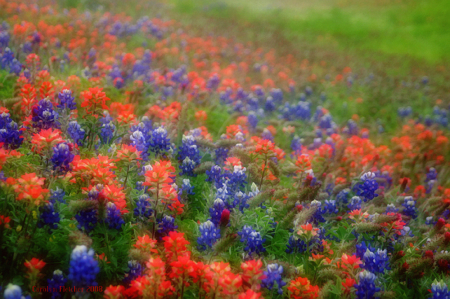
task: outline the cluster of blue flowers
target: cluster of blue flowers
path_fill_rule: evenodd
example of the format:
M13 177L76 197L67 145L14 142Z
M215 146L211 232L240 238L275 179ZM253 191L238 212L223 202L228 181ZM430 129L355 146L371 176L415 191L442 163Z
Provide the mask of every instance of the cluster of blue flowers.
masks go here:
M18 76L22 70L22 64L16 59L14 54L10 49L6 47L0 57L0 65L1 69L8 70L9 68L9 72ZM4 33L0 35L0 41L3 45L8 41L9 43L9 35L5 35Z
M96 279L96 275L101 271L98 265L98 261L94 257L94 251L91 249L88 250L86 246L82 245L77 245L73 250L71 255L69 271L68 279L71 281L72 285L78 288L84 288L85 291L89 287L97 285Z
M119 230L125 222L122 218L120 210L116 207L114 203L109 202L107 205L106 218L106 222L111 229L115 229Z
M51 298L54 299L63 297L62 296L61 291L60 291L62 287L64 287L67 281L67 280L64 276L62 271L60 270L54 270L52 278L47 280L49 290L50 290L52 294Z
M160 236L165 236L169 235L170 232L175 230L179 227L175 225L175 219L172 217L168 215L166 215L160 220L158 220L158 229L157 231Z
M375 174L371 172L367 172L362 175L361 178L362 183L358 183L355 187L357 195L363 198L365 203L369 200L372 200L373 198L378 196L375 192L377 191L379 187L377 182L375 179Z
M141 264L138 261L132 260L128 262L128 266L129 270L127 271L123 280L123 282L127 285L128 285L134 280L138 277L142 275L142 272L143 268Z
M53 168L60 171L65 173L66 172L70 170L70 164L73 160L75 156L71 151L71 145L70 145L66 143L58 143L53 149L53 154L51 160L53 164Z
M212 221L208 220L207 221L201 224L200 224L199 228L201 235L197 240L198 245L198 249L202 251L212 247L215 242L220 238L220 229L216 227L216 226Z
M136 207L134 210L134 215L143 219L145 218L147 219L152 216L153 210L151 209L151 205L149 201L150 197L146 194L144 194L140 196L136 202Z
M53 109L53 105L48 97L40 100L38 104L33 106L32 111L32 115L33 127L41 129L58 128L61 126L58 120L59 114Z
M55 209L54 204L50 201L39 207L40 217L38 223L37 222L38 227L42 227L47 226L51 229L55 229L59 226L57 225L60 221L60 218L59 213L55 211Z
M178 159L181 163L180 168L181 170L180 175L184 175L195 176L193 171L195 167L199 165L201 159L200 152L198 148L197 143L193 135L183 135L182 140L182 145L178 149Z
M241 238L240 241L244 243L245 246L244 249L251 257L253 253L259 254L266 251L266 250L263 245L265 241L261 236L260 232L255 231L251 226L244 226L241 232L238 232L238 234Z
M283 290L282 289L286 284L287 283L282 280L283 268L281 265L275 264L269 264L266 271L264 271L264 275L267 276L261 282L261 287L269 289L267 290L271 290L276 286L278 295L279 294L283 294Z
M85 130L81 128L77 121L71 121L68 126L67 131L70 137L77 145L82 146L85 135Z
M9 113L5 113L0 114L0 143L3 143L5 148L10 149L17 149L23 143L23 138L19 129L17 123L12 120Z
M381 290L380 289L380 288L375 285L376 275L366 270L364 271L359 273L358 276L358 284L353 285L356 289L356 295L358 299L370 299L375 298L375 293Z

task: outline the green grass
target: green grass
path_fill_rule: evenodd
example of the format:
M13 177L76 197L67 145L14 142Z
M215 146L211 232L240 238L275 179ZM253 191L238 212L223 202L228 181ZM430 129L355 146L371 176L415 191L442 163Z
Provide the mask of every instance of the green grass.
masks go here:
M450 17L450 6L446 0L432 0L428 1L412 0L385 1L379 0L356 1L352 0L335 1L325 0L307 1L281 0L277 1L265 0L250 0L246 1L230 0L200 0L196 1L178 0L168 0L179 13L198 16L202 15L215 18L228 20L234 24L241 23L247 26L253 26L255 35L259 34L258 27L263 35L266 28L274 28L291 41L297 39L321 47L327 47L342 53L353 54L363 57L370 57L374 54L378 54L378 58L389 59L395 55L407 60L409 64L414 65L417 61L429 64L439 64L447 60L447 54L450 50Z

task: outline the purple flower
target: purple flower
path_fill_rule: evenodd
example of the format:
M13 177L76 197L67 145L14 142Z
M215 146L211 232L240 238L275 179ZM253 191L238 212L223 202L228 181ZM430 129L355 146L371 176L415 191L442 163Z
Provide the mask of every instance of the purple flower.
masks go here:
M0 116L0 143L3 143L3 146L8 149L17 149L22 144L23 140L22 134L19 130L18 125L10 117L10 113L2 113Z
M136 201L136 207L134 210L134 215L141 218L147 218L147 219L152 215L153 211L151 208L151 206L149 200L150 199L148 195L146 194L139 196L137 203Z
M157 155L164 155L173 148L168 137L168 133L164 127L160 127L155 129L152 132L151 138L149 142L149 149Z
M220 229L216 227L214 223L209 220L207 220L207 221L201 224L199 228L201 235L197 240L199 250L202 251L212 247L215 242L220 238Z
M53 155L51 159L51 160L53 164L53 168L62 172L66 172L70 170L70 164L73 160L75 155L71 153L71 146L70 146L66 143L61 143L56 145L53 149Z
M413 218L416 218L417 216L417 212L416 203L412 196L406 196L404 199L404 203L402 205L404 208L402 213Z
M60 288L64 287L67 281L68 280L64 278L63 273L63 272L59 270L55 270L51 279L47 279L48 287L52 294L51 298L53 299L60 298L62 297L60 292Z
M358 284L353 285L356 289L356 294L358 299L370 299L375 298L374 296L376 292L380 291L380 288L376 287L375 285L376 275L366 270L364 271L359 273L358 276Z
M358 183L355 187L357 195L363 197L365 202L369 200L372 200L373 198L378 196L375 192L378 188L379 187L377 181L373 178L375 178L375 174L371 172L367 172L362 175L361 178L362 183Z
M94 252L91 248L89 251L85 245L77 245L73 250L71 256L68 279L71 280L73 286L87 290L88 287L97 285L95 280L97 275L100 271L97 260L94 257Z
M81 230L83 229L87 232L89 232L94 229L98 221L97 216L97 211L94 209L88 209L80 211L77 215L76 213L75 217L78 222L79 223L77 227Z
M77 122L78 121L71 121L69 124L67 131L70 137L77 145L82 146L82 142L84 138L85 134L85 132Z
M40 215L40 217L38 223L38 227L49 226L50 229L55 229L59 226L56 225L60 222L60 217L58 212L55 211L54 206L52 202L48 202L43 205L43 206L39 207Z
M374 273L384 273L385 270L389 270L390 269L389 264L389 259L387 255L387 250L383 250L379 249L371 251L370 249L367 249L363 256L363 260L364 264L360 267Z
M55 110L54 112L53 106L49 98L46 98L39 101L39 103L32 108L32 115L33 127L41 129L58 128L60 127L60 123L58 121L59 115Z
M124 221L121 216L121 214L120 210L116 207L114 203L110 202L109 201L107 205L106 222L110 229L115 229L119 230L125 222Z
M174 218L168 215L165 215L162 219L158 221L158 229L157 231L160 236L166 236L170 233L169 232L173 231L179 227L174 224L175 220Z
M59 101L60 99L60 103L57 107L61 109L68 109L73 110L77 109L76 103L74 100L74 96L72 96L72 91L68 89L63 89L58 95Z
M128 266L129 270L127 271L123 280L123 282L127 285L128 285L134 280L138 277L142 275L142 265L137 261L133 260L128 262Z
M267 271L264 271L264 275L267 276L261 282L261 287L266 288L271 291L275 286L276 284L278 294L283 294L283 290L282 289L286 284L287 283L282 280L283 267L282 266L275 263L276 264L269 264L267 267Z
M248 252L250 256L254 253L258 254L266 251L266 250L263 246L265 239L262 238L260 233L256 231L250 226L245 225L241 232L237 232L241 237L240 241L244 243L245 246L244 251Z

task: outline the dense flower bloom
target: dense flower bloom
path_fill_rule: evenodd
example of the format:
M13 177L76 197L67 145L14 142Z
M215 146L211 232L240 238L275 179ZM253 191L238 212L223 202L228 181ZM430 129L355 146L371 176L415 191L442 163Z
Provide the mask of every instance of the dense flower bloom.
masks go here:
M60 103L57 107L60 109L67 109L74 110L77 108L74 96L72 96L72 91L68 89L63 89L58 95L59 101L60 99Z
M68 279L72 281L73 286L86 289L90 286L96 286L96 276L100 271L97 260L94 259L94 251L91 249L88 250L86 246L82 245L77 245L73 250L71 255L69 272Z
M245 247L244 246L244 251L248 252L250 256L254 253L258 254L266 251L266 250L263 246L265 239L262 238L260 233L256 231L250 226L244 226L241 232L237 232L241 237L240 241L244 243Z
M32 116L33 126L40 129L59 128L60 124L58 121L59 115L55 110L54 112L53 106L49 98L45 98L40 101L37 105L33 106L32 111Z
M276 286L278 294L282 294L283 292L282 287L286 285L286 282L283 281L281 276L283 273L283 268L281 265L275 264L269 264L267 267L267 271L264 271L264 275L267 277L262 280L261 286L270 290Z
M64 278L63 272L59 270L55 270L51 279L47 279L48 286L51 291L52 295L51 299L61 298L62 296L61 291L60 291L62 287L64 287L68 279Z
M355 187L358 196L364 197L364 201L372 200L374 197L379 196L374 192L377 191L379 187L377 181L373 178L375 178L375 174L371 172L367 172L362 175L361 178L362 183L357 184Z
M42 227L46 225L48 225L50 229L55 229L59 226L57 225L60 221L60 218L59 213L55 211L55 208L53 203L52 202L48 202L39 208L40 214L40 218L38 222L38 227Z
M358 299L371 299L376 297L374 296L376 292L380 291L380 287L376 287L375 282L376 278L375 274L365 270L365 271L359 273L358 276L358 284L353 285L356 289L356 294Z
M38 206L40 202L45 200L46 196L50 190L42 188L45 182L45 178L41 178L37 177L35 173L29 173L23 175L17 180L11 177L6 180L6 183L12 186L13 189L17 195L16 200L23 200L27 201L31 204Z
M439 281L439 282L435 280L432 285L431 288L432 295L432 299L446 299L450 298L450 291L449 291L447 286L443 281Z
M125 222L124 221L121 216L121 214L120 210L116 207L114 203L110 202L107 205L107 209L106 222L111 229L120 229Z
M70 164L73 160L75 156L71 151L71 145L66 143L58 143L53 149L53 155L51 159L52 163L53 163L53 167L55 170L59 170L63 172L66 172L70 170Z
M200 225L199 230L200 230L201 236L197 239L199 250L205 250L209 248L212 248L213 244L220 238L220 229L216 228L215 224L209 220Z

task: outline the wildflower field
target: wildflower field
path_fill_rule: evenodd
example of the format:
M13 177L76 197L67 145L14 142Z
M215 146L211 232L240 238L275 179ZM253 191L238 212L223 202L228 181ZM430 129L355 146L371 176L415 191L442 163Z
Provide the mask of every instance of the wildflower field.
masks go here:
M349 60L342 45L351 40L336 31L336 38L310 31L308 37L320 35L319 42L291 39L283 33L298 34L265 13L267 29L256 15L248 19L241 16L227 17L236 8L222 4L196 6L183 1L142 1L0 0L0 299L39 298L235 298L242 299L275 298L311 299L316 298L450 298L450 179L448 75L438 48L415 53L405 45L384 52L383 43L376 43L384 58L360 54L371 45L369 38L360 43L357 61ZM434 37L426 35L414 37L437 47ZM336 49L324 46L331 40Z

